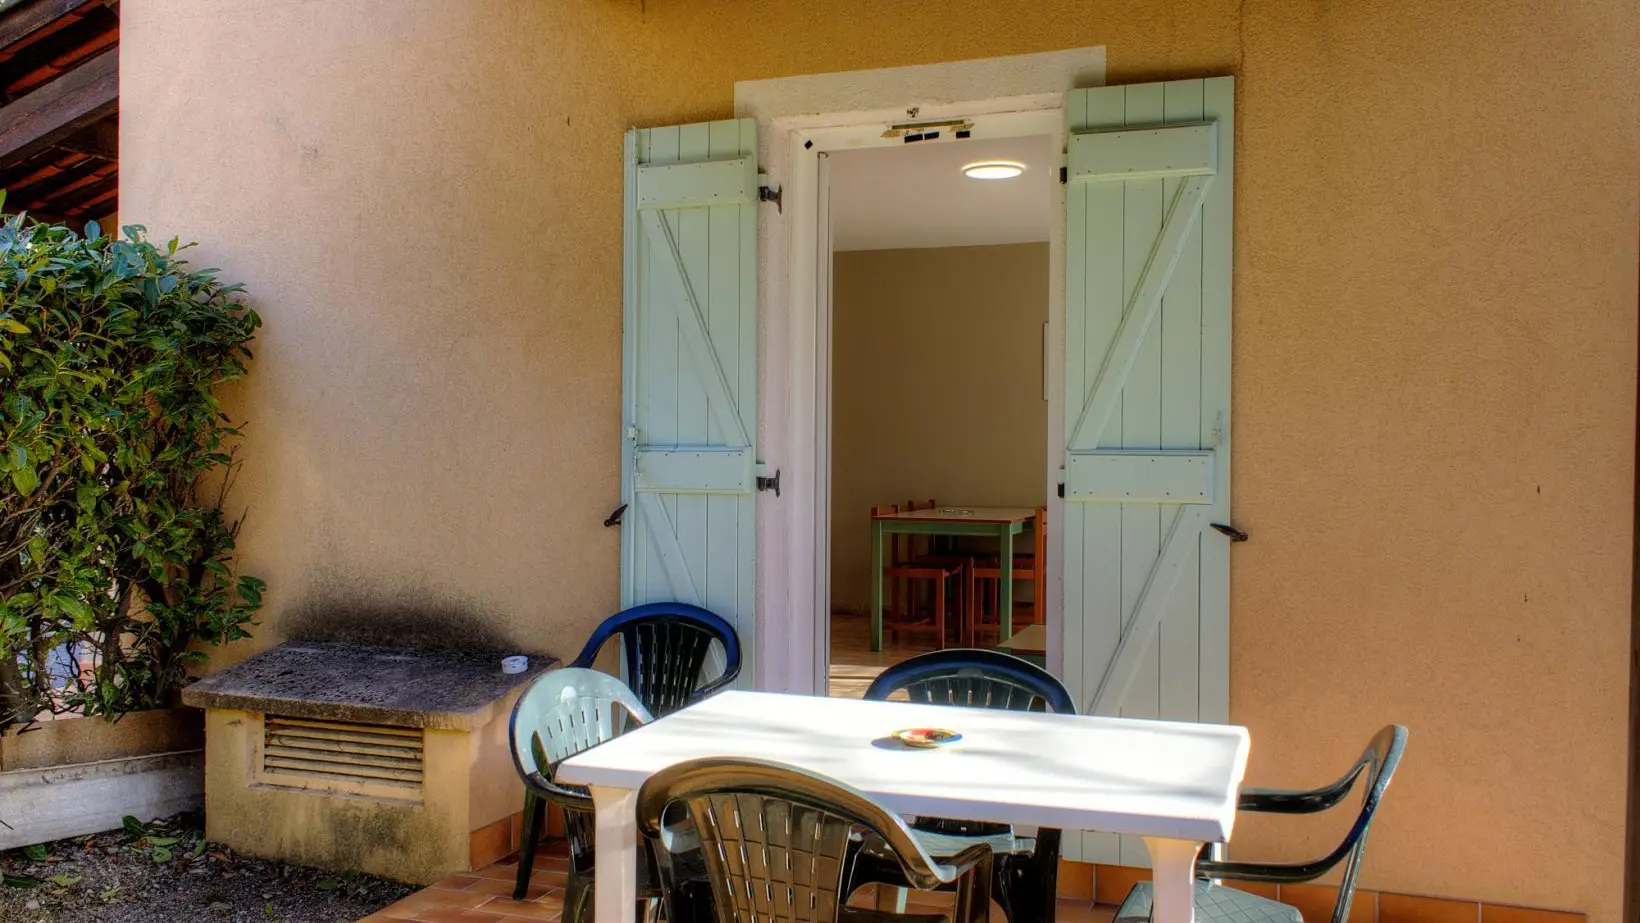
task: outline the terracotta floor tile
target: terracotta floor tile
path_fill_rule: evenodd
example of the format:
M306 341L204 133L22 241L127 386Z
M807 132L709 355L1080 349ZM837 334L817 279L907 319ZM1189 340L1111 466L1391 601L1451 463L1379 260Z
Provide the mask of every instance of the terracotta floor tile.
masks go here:
M510 915L502 918L500 923L543 923L544 920L550 923L556 923L561 920L561 916L553 916L548 918L537 919Z
M483 880L475 875L456 875L442 880L431 886L433 889L460 891L470 890L475 884Z
M469 874L474 877L492 880L514 881L517 875L518 867L516 861L509 863L497 863L471 873Z
M416 919L422 923L499 923L503 918L502 914L493 913L480 909L469 909L453 907L438 907L422 912Z
M516 885L515 879L504 879L474 878L468 890L478 893L484 893L496 896L511 897ZM562 889L546 880L548 877L545 873L532 876L526 892L526 900L532 900Z
M511 919L525 919L540 923L560 920L562 916L562 901L559 897L534 901L516 902L506 898L498 898L485 906L485 909L505 914Z
M1056 916L1057 923L1111 923L1116 907L1109 905L1096 904L1088 900L1067 898L1060 898L1057 903ZM994 919L997 913L993 912Z
M462 891L435 889L429 888L411 895L391 906L382 912L396 913L407 918L422 913L431 908L442 907L452 907L463 909L476 907L492 899L491 895Z

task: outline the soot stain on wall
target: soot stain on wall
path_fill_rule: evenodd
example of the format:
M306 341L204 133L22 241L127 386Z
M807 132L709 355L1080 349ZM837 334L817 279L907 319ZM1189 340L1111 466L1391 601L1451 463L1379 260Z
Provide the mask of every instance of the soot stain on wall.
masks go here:
M538 650L519 650L495 625L496 620L469 606L422 597L395 602L378 594L351 590L315 593L288 609L283 618L283 634L295 640L361 644L429 650L448 650L480 654L543 653Z

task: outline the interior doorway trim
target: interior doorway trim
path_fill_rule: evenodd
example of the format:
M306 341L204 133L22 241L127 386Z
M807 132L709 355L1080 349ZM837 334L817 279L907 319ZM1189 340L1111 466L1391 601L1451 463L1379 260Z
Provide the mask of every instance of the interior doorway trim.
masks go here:
M823 240L823 154L834 150L904 143L881 137L884 123L961 117L982 119L985 137L1051 134L1063 150L1065 92L1104 84L1105 49L1098 47L1013 57L737 83L735 115L759 120L759 161L767 171L765 185L781 190L783 207L776 215L766 210L759 229L760 385L758 436L766 468L782 470L783 496L759 495L756 592L759 689L810 694L825 693L829 636L830 468L830 302L822 287L829 279L829 238ZM1064 227L1054 220L1050 240L1050 339L1062 337L1064 318ZM1059 670L1062 593L1056 570L1047 586L1049 668ZM1053 491L1060 458L1050 451L1043 481L1050 508L1050 543L1061 521ZM1063 350L1049 350L1050 394L1063 392ZM1049 406L1049 446L1063 438L1063 410L1056 399Z

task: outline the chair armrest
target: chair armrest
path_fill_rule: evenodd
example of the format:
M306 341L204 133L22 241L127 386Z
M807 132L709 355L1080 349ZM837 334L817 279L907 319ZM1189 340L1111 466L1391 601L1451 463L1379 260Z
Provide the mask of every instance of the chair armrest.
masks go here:
M1340 803L1352 788L1360 773L1358 768L1330 785L1315 790L1293 790L1250 788L1243 788L1238 801L1238 810L1254 812L1286 814L1309 814L1328 810Z
M714 694L727 687L737 679L740 672L739 664L732 664L723 674L712 681L696 689L691 695L691 701L697 702Z
M594 801L588 793L563 786L547 778L539 772L535 771L524 774L523 778L526 785L542 797L563 807L586 811L595 811Z
M1337 863L1331 857L1307 863L1270 863L1206 860L1197 860L1196 873L1198 878L1270 883L1302 883L1314 880L1322 876Z
M968 872L991 855L991 850L988 845L981 843L966 848L954 856L946 857L939 861L929 863L943 883L950 883Z

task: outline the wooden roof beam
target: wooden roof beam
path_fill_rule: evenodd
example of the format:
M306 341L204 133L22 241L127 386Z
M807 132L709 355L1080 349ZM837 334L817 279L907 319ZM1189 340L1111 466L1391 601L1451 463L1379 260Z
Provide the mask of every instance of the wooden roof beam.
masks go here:
M24 157L118 111L118 48L103 53L47 84L0 109L0 161Z
M23 0L10 4L0 0L0 48L5 48L23 40L39 30L94 3L100 3L104 0Z

